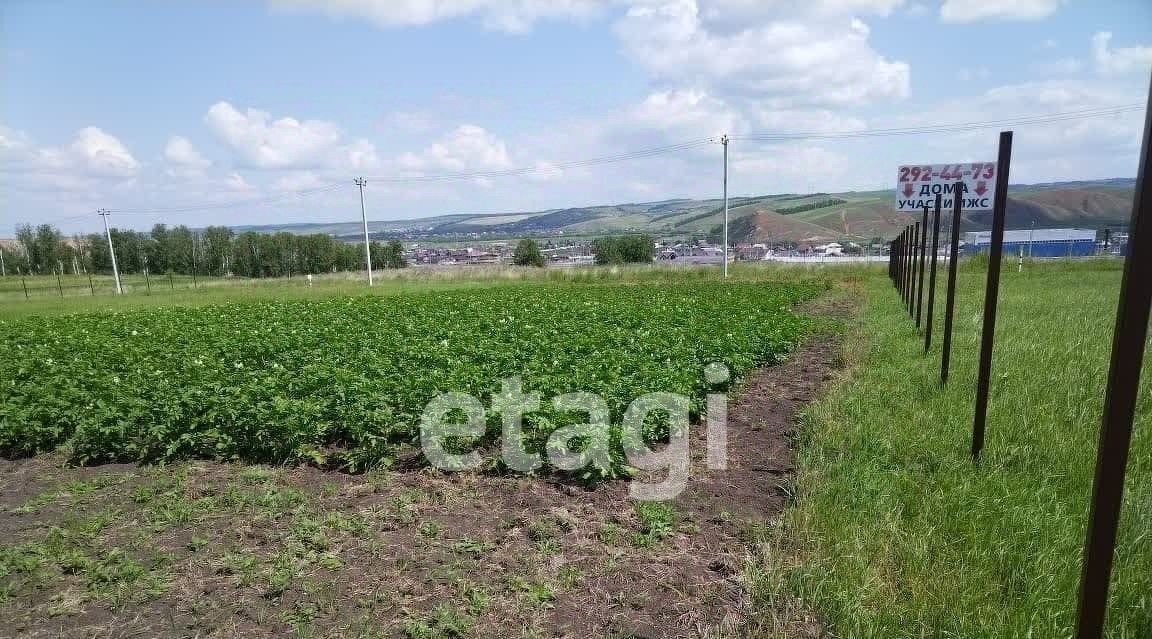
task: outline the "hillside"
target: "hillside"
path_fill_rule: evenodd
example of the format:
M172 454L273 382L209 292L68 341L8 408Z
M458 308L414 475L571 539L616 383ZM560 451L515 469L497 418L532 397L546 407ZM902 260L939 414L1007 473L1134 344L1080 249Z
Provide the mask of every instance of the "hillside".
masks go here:
M492 214L455 214L407 220L369 221L373 238L434 239L475 238L490 239L524 236L587 236L640 232L662 237L708 236L723 222L723 211L721 199L679 199L659 201ZM893 236L915 218L894 211L892 191L767 195L729 198L730 236L734 242L861 240ZM1048 228L1070 226L1094 228L1125 226L1130 215L1134 188L1134 179L1107 180L1010 186L1007 228ZM234 227L236 231L318 233L354 240L362 231L359 222ZM965 213L962 230L986 230L991 224L991 211Z

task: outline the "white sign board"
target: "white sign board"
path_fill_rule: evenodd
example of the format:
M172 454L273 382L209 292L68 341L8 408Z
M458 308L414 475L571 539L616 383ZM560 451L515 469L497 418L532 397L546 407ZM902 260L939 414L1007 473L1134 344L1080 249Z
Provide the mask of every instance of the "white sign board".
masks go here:
M963 181L962 206L963 210L989 210L993 208L992 201L997 168L995 162L978 162L962 164L912 165L899 167L896 194L896 210L902 212L920 212L926 207L934 208L937 193L943 195L942 210L949 211L953 206L953 197L957 181Z

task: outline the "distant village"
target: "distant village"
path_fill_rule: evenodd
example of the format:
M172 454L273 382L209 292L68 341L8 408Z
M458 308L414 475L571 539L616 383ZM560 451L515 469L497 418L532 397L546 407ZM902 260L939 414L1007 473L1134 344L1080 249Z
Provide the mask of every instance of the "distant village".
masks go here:
M497 240L450 248L411 242L405 244L405 256L410 263L416 265L467 265L500 264L510 262L516 245L515 241ZM755 243L737 243L731 249L732 259L743 261L759 261L779 257L880 255L886 248L881 244L862 245L851 242L842 243L833 242L822 244L808 244L786 243L777 244ZM690 264L722 261L723 247L701 239L692 241L654 241L654 259L661 262ZM540 249L550 264L557 266L592 264L594 260L593 242L566 241L559 243L543 241Z

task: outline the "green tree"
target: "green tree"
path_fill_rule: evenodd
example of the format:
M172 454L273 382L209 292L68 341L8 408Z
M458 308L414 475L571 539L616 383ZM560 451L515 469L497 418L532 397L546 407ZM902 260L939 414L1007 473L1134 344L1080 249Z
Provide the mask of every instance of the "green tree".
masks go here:
M635 263L649 263L653 260L654 246L654 241L652 237L647 235L632 235L600 238L594 241L593 248L596 263L601 265Z
M384 268L395 269L408 267L407 259L404 256L402 244L396 240L392 240L385 245L381 250L379 262Z
M152 241L147 252L150 271L154 273L167 273L172 267L172 254L169 233L166 224L158 223L153 226L150 235Z
M17 228L17 239L21 244L28 262L29 270L39 273L49 273L58 268L58 260L70 259L70 255L63 241L63 237L59 230L48 224L42 224L34 229L29 225L23 225Z
M203 240L204 258L203 271L209 274L224 275L229 271L229 261L232 254L232 244L234 233L230 228L222 226L209 226L204 229L202 235Z
M543 267L545 264L545 259L536 241L529 239L522 239L518 243L513 256L513 264L521 266Z

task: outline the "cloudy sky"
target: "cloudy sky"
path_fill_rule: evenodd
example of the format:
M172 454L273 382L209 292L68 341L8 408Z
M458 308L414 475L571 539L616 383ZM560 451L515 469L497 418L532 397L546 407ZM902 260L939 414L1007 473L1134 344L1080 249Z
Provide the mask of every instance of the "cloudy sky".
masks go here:
M352 179L364 175L371 219L401 219L455 212L475 213L720 195L721 150L707 139L732 134L732 194L891 188L898 164L994 160L996 130L875 138L752 140L747 136L841 133L1030 117L1129 106L1122 114L1016 127L1013 183L1134 176L1152 61L1152 4L1144 0L945 0L938 2L887 0L279 0L230 2L9 0L0 7L0 238L20 223L52 221L68 232L99 229L98 207L112 209L118 226L146 228L157 222L190 225L355 220L360 201ZM614 163L584 162L684 144L672 150ZM462 179L423 179L462 174Z

